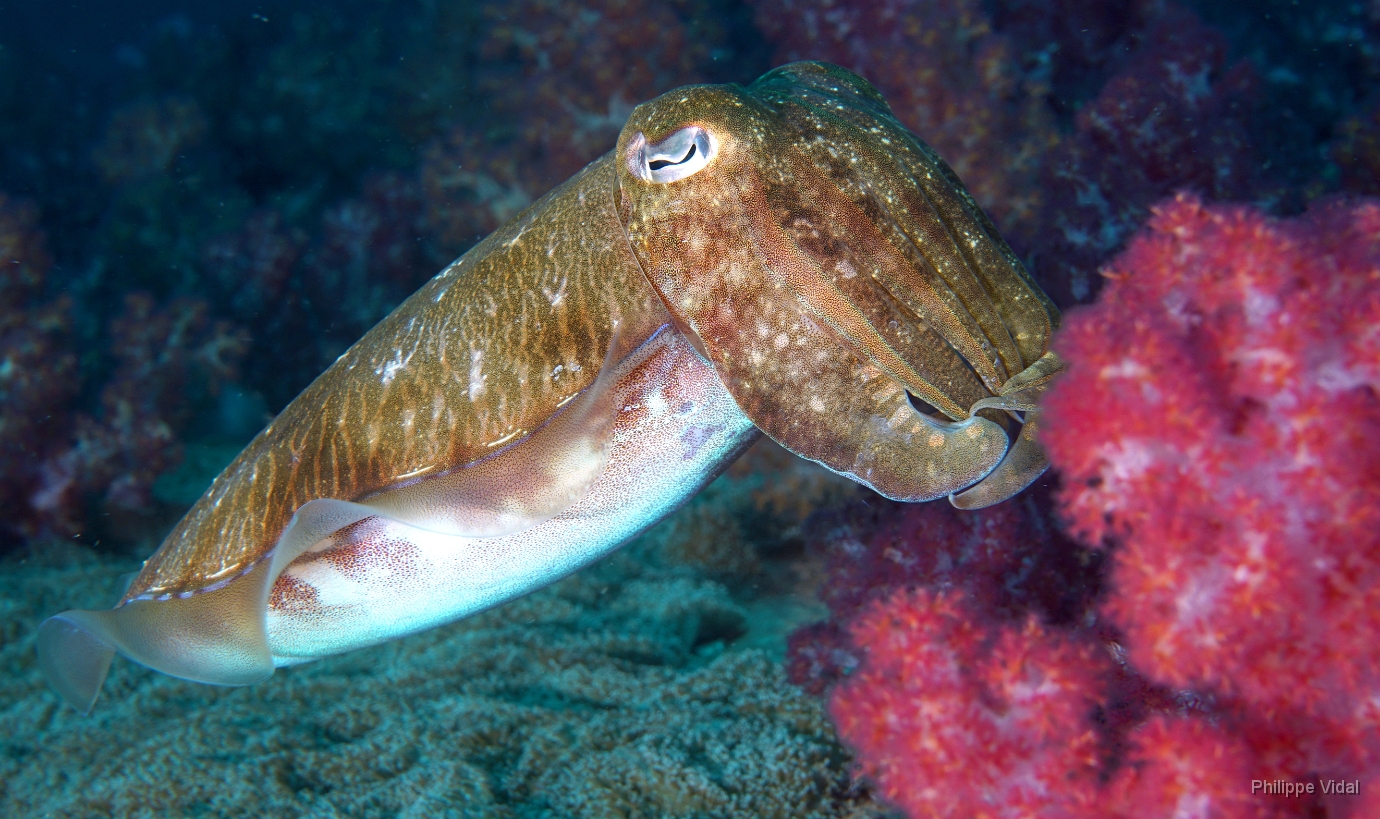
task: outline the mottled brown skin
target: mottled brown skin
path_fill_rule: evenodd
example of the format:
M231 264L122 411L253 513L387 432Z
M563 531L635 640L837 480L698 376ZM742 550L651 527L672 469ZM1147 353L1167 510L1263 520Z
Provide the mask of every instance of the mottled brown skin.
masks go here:
M358 499L406 481L435 476L499 451L545 423L563 403L593 382L609 349L615 319L620 320L619 348L632 350L670 318L632 259L611 204L614 179L611 160L605 156L486 239L413 295L313 382L234 461L172 531L129 588L123 600L197 591L244 573L271 550L297 508L317 498Z
M691 124L717 136L719 152L705 169L672 185L648 185L627 162L619 163L619 211L635 253L679 325L694 333L739 405L757 426L792 451L860 479L888 496L913 500L956 492L942 462L926 476L877 465L904 453L870 451L881 423L925 438L923 428L906 421L907 390L953 421L967 419L973 403L1002 394L1003 384L1044 357L1059 315L943 160L897 122L876 90L851 72L818 63L797 63L770 72L748 87L705 86L680 89L635 110L620 138L616 155L624 157L639 137L653 145ZM971 454L957 449L949 459L961 474ZM1000 408L982 410L985 417L1010 425Z

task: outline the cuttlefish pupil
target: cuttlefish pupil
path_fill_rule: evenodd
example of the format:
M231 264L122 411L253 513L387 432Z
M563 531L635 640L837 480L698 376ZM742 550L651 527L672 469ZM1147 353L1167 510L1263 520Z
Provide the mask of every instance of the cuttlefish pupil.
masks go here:
M713 159L717 151L717 142L711 134L699 125L690 125L674 132L658 143L650 145L641 131L634 135L627 149L627 165L631 173L642 181L657 184L668 184L688 177L704 169Z
M798 62L769 72L750 86L691 86L635 108L614 148L451 264L346 352L255 438L176 525L112 610L70 610L44 621L37 636L40 666L64 699L84 711L94 703L115 652L179 678L225 685L249 685L291 665L415 633L503 603L570 574L635 536L690 498L760 435L896 500L948 499L964 509L996 503L1020 491L1045 470L1035 400L1063 366L1047 349L1059 316L952 172L932 150L898 123L874 88L845 69Z

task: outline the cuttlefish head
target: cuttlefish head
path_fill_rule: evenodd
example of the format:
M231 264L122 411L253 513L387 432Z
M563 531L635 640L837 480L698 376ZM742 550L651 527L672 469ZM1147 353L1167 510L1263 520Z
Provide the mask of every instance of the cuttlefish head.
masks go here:
M1053 368L1044 355L1058 315L946 164L894 118L882 97L863 79L838 67L798 62L768 73L750 86L694 86L673 91L636 108L618 141L616 202L631 247L651 285L753 423L787 448L899 500L927 500L953 494L982 480L1002 462L1028 403L1002 397L1014 387L1040 389ZM1044 462L1028 441L1014 483L1008 475L975 506L998 501L1031 481Z

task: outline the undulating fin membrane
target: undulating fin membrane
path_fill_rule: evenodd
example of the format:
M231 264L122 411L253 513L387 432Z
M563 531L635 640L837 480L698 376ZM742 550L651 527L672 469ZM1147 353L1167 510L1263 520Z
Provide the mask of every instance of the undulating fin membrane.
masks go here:
M263 625L263 606L266 597L269 568L266 561L216 590L162 600L135 600L108 611L68 611L48 619L41 626L36 639L40 668L65 700L84 713L89 711L100 689L116 651L140 663L173 676L225 685L247 685L263 680L272 674L273 666Z
M95 612L72 611L49 618L41 624L36 638L39 666L45 677L65 701L84 714L89 712L103 684L115 653L114 647L96 636L102 629L92 630L86 622L86 615L101 614Z
M275 670L265 631L264 615L272 582L294 558L331 533L378 513L362 504L327 499L309 502L297 511L270 557L221 586L160 599L135 599L108 611L71 610L47 619L40 627L36 641L40 668L65 701L87 714L98 695L115 652L160 672L197 682L233 686L254 684L268 678Z
M607 463L614 422L618 414L617 387L619 376L639 354L635 353L620 365L618 358L620 335L616 325L600 371L594 383L566 404L553 417L531 434L479 461L438 476L420 479L410 484L370 495L360 501L380 515L427 531L467 537L500 537L528 529L556 516L583 499Z

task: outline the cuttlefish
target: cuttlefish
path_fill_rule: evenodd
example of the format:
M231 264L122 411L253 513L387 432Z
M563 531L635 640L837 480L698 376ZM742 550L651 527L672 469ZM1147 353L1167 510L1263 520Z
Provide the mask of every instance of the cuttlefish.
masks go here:
M451 264L342 355L244 449L174 528L111 611L66 611L43 622L37 640L41 669L69 704L89 711L116 652L168 675L222 685L256 684L275 670L429 629L526 594L604 556L685 502L764 432L784 447L895 500L945 498L971 509L1005 500L1039 476L1047 464L1035 438L1038 396L1062 365L1047 347L1060 316L944 161L899 123L875 88L849 71L819 63L797 63L773 70L750 85L682 87L635 108L614 148Z

